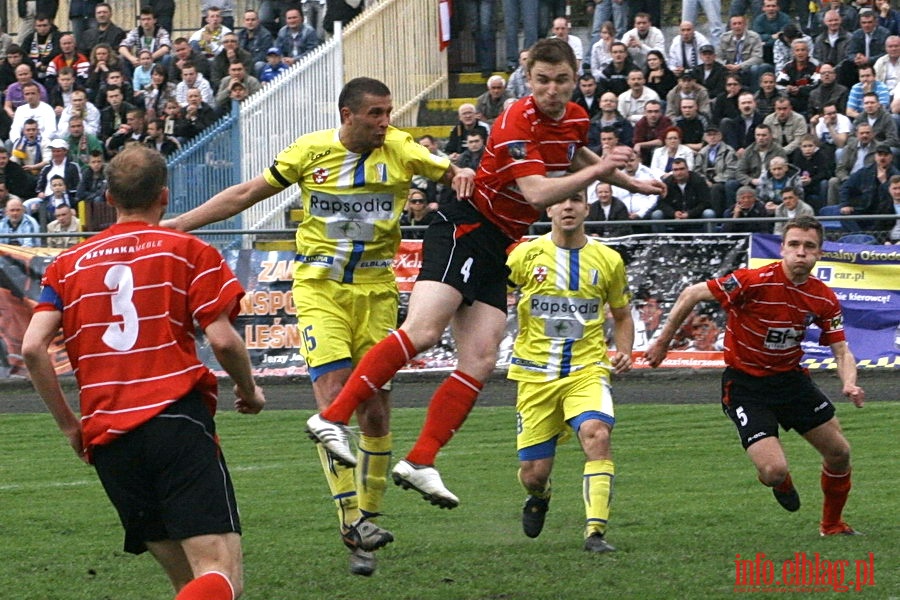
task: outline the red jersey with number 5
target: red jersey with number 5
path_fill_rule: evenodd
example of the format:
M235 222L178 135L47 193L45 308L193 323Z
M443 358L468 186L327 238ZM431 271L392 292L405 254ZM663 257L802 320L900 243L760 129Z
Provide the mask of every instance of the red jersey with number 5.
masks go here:
M230 319L236 318L244 291L216 248L189 234L137 222L119 223L58 256L48 267L42 282L43 288L36 311L61 311L65 346L79 385L84 447L107 443L147 421L193 390L198 392L214 414L218 392L215 375L198 359L194 335L195 323L203 329L231 306Z
M784 272L781 261L756 269L741 269L720 278L707 281L708 288L727 312L724 356L726 365L752 375L763 376L798 369L803 353L801 343L810 324L816 324L822 331L818 344L828 345L845 340L840 304L833 291L820 280L812 276L803 284L797 285L790 281Z
M516 102L499 116L492 127L476 177L476 186L472 201L481 213L513 240L518 240L527 233L528 227L541 216L527 201L515 185L516 178L532 175L561 176L569 171L573 157L579 148L586 145L590 122L587 112L579 105L568 102L562 119L554 120L539 111L530 95Z

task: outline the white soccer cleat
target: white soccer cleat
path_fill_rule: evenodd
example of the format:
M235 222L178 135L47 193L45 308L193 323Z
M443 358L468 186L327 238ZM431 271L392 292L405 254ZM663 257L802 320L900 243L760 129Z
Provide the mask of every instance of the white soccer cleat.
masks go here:
M316 413L307 420L306 430L312 440L321 444L331 458L336 462L347 468L354 468L357 463L357 458L350 448L346 426L326 420Z
M350 552L349 569L352 574L368 577L374 573L377 565L375 555L371 552L358 548Z
M439 473L434 467L422 466L416 466L403 458L392 469L392 477L395 484L405 489L413 489L421 494L425 500L441 508L453 509L459 505L459 499L444 486Z

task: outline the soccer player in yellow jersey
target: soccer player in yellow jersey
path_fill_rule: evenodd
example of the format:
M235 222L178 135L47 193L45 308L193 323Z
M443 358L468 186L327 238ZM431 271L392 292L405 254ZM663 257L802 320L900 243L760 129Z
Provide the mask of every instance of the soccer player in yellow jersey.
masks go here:
M528 494L521 518L525 535L534 538L542 531L551 496L550 477L557 445L574 431L586 456L583 478L583 496L586 513L584 550L603 553L616 550L605 539L614 475L609 438L615 421L609 378L610 372L625 373L631 369L634 328L624 264L620 254L585 234L584 223L590 211L583 191L546 209L552 224L551 232L516 247L507 258L512 280L522 293L518 306L519 332L515 342L508 377L518 382L517 409L517 446L520 463L519 479ZM603 328L607 304L615 321L613 331L616 352L609 358Z
M305 134L277 155L272 166L253 179L224 190L200 206L163 224L186 231L209 223L226 219L296 183L301 190L304 215L296 234L297 249L293 290L305 358L308 364L318 410L327 409L363 353L396 327L398 293L391 265L400 240L399 221L414 174L451 185L461 199L471 196L474 184L474 171L455 167L445 158L434 156L408 134L389 126L392 104L390 91L381 81L359 77L345 84L339 98L340 128ZM357 459L358 469L348 468L318 447L321 462L339 515L342 539L351 551L350 568L354 574L371 575L375 568L373 551L394 540L392 534L369 520L380 512L390 464L391 444L388 391L374 389L372 401L361 404L356 416L361 430Z

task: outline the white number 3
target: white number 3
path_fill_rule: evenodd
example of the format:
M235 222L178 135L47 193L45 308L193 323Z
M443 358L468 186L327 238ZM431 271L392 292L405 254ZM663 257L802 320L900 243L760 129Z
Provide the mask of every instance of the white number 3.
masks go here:
M115 350L122 351L131 349L137 341L139 325L138 315L132 300L134 283L132 270L128 267L123 265L115 265L107 271L104 282L109 289L115 291L111 298L113 316L122 316L122 323L110 323L102 337L103 342Z

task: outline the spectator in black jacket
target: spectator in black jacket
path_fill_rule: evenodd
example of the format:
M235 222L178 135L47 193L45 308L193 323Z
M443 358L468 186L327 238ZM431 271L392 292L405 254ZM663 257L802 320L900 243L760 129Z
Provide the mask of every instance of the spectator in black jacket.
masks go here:
M127 113L137 107L125 101L121 88L117 86L107 87L105 95L107 106L101 110L99 139L105 143L119 128L126 120Z
M652 220L672 219L684 221L684 225L672 226L671 228L678 231L712 231L712 224L701 225L688 223L690 219L707 218L712 218L716 216L710 202L710 189L704 177L697 173L691 171L683 158L674 158L671 174L666 180L667 193L659 198L656 209L651 214ZM653 225L654 230L658 232L664 232L666 227L659 225Z
M629 221L629 211L623 201L613 196L610 184L603 182L598 182L595 187L597 201L590 205L587 221L599 223L586 226L586 233L603 237L615 237L631 234L631 226L624 224L611 225L609 221Z
M202 101L202 95L199 89L194 88L187 90L187 96L188 104L184 111L185 119L187 122L185 133L188 140L194 138L215 121L216 117L215 110L208 104Z
M82 168L81 182L76 193L77 202L85 203L88 219L85 225L89 231L98 232L108 227L116 221L115 210L106 203L105 196L107 185L104 156L102 152L96 151L91 153L88 165Z
M789 162L801 170L800 181L803 186L803 200L817 212L826 204L827 198L828 181L834 174L834 165L833 156L828 152L820 149L818 140L815 135L807 134L802 137L798 148L793 151L789 158Z

